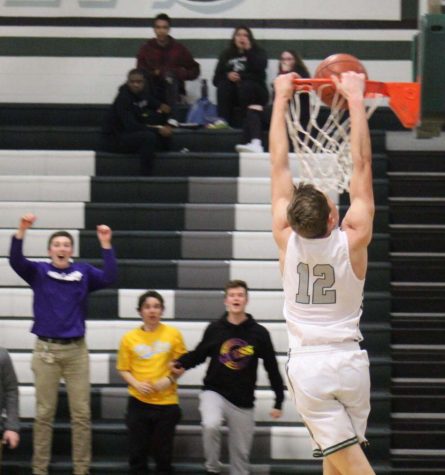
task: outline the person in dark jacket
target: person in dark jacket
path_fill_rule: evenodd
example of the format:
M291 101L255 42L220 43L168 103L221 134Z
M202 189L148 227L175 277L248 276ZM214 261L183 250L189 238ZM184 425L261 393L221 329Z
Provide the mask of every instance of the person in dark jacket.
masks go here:
M0 435L1 439L0 444L0 473L1 471L2 454L3 444L13 449L18 446L20 439L19 433L18 396L18 384L17 379L11 359L8 352L5 348L0 347Z
M172 127L167 123L170 112L170 107L156 98L151 91L146 82L143 71L133 68L128 74L126 83L121 86L112 106L110 121L107 132L112 134L119 150L125 153L139 152L141 163L141 170L143 174L151 174L153 160L157 149L169 149L169 139L172 134Z
M137 55L137 67L145 72L147 78L157 98L163 102L165 102L173 109L181 100L180 96L186 96L185 81L197 79L200 74L200 65L196 62L188 49L182 44L169 35L171 24L171 19L167 14L161 13L155 17L153 24L155 37L149 40L141 46Z
M238 105L241 109L243 119L244 139L248 144L237 146L237 151L254 152L262 152L263 148L261 143L262 117L263 110L268 101L268 91L266 83L267 54L256 42L252 32L247 26L238 26L235 30L229 45L220 55L213 78L213 83L217 90L218 114L232 126L234 125L234 110Z
M279 418L284 397L283 381L279 371L274 349L269 332L245 311L248 300L248 286L243 280L232 280L227 283L225 289L225 303L227 311L220 319L210 324L206 329L201 341L194 350L178 358L171 371L179 376L186 370L201 364L210 356L210 361L204 381L203 390L200 395L200 409L202 421L206 473L220 473L221 424L225 418L229 430L230 475L248 475L249 455L254 433L254 394L257 376L258 360L262 359L275 395L275 403L270 414L272 418Z

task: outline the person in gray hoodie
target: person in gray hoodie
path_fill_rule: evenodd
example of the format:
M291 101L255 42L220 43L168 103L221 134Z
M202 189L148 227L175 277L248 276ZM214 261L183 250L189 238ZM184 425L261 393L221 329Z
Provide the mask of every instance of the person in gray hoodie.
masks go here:
M16 448L20 442L19 429L18 400L18 385L16 375L8 351L4 348L0 347L0 414L4 414L0 419L0 433L2 437L2 442L0 445L0 466L2 459L2 454L3 444L12 449Z

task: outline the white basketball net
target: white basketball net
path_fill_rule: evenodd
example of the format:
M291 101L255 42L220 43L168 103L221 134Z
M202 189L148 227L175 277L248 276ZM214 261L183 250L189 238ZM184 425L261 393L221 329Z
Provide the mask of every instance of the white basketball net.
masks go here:
M332 102L329 115L324 123L320 123L319 114L322 105L321 94L324 87L330 87L329 83L318 87L317 91L297 90L289 104L287 119L288 132L292 141L297 159L299 180L313 184L323 192L335 191L341 193L349 189L349 183L352 171L352 161L349 142L350 122L349 116L346 110L342 108L346 101L339 93L335 93ZM303 94L309 96L309 119L306 129L300 122L302 110L301 99ZM373 99L366 102L367 119L369 119L381 101Z

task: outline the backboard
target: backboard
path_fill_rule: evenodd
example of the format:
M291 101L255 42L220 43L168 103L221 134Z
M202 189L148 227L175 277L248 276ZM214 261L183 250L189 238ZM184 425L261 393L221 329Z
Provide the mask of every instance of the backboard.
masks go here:
M416 130L416 134L418 138L426 138L439 136L445 124L445 14L439 13L429 13L421 16L419 27L419 33L414 43L414 80L421 83L420 120Z

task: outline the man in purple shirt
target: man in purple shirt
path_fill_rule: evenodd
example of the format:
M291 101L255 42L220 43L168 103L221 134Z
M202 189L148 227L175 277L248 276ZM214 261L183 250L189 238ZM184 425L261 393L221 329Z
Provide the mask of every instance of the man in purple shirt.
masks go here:
M62 377L65 383L68 396L72 428L73 462L75 475L88 475L91 458L91 427L90 402L89 357L84 338L88 293L109 286L116 280L117 268L115 256L111 244L112 229L105 225L97 225L97 234L102 250L104 262L103 270L98 269L87 263L74 263L71 259L73 252L73 238L67 231L59 231L52 234L49 239L48 246L49 263L30 261L23 256L22 250L24 236L37 218L29 213L22 217L18 228L11 241L10 263L15 272L29 284L34 294L33 310L34 314L34 322L31 330L37 337L32 360L32 368L35 378L36 404L36 414L33 431L33 456L32 467L34 475L47 475L51 452L53 421L57 406L58 388Z

